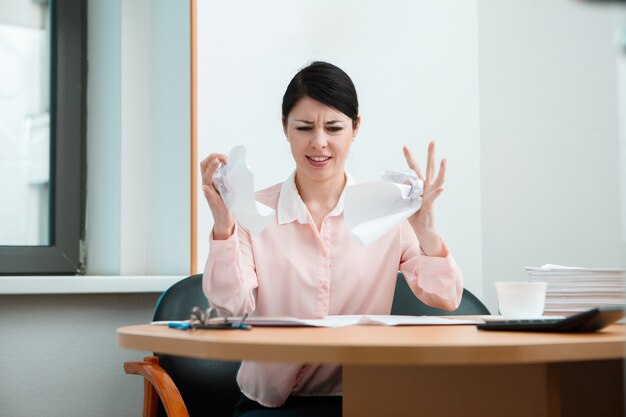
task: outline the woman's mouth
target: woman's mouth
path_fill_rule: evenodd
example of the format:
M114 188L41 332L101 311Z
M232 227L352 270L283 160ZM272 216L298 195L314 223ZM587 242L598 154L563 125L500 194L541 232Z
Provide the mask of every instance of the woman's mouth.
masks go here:
M325 156L323 155L321 156L306 156L307 159L310 165L314 167L323 167L327 165L331 159L333 157L329 156Z

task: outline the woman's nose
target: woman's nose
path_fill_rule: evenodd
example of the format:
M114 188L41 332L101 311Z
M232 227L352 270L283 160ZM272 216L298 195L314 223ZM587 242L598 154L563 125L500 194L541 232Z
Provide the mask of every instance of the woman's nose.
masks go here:
M313 138L311 142L311 147L315 148L316 149L322 149L326 147L328 142L327 139L326 134L323 129L316 129Z

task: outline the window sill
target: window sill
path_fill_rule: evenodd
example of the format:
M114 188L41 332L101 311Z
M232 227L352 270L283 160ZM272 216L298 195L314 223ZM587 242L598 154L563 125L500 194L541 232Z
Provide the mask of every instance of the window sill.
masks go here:
M114 293L160 293L186 276L0 276L0 295L52 294L91 294Z

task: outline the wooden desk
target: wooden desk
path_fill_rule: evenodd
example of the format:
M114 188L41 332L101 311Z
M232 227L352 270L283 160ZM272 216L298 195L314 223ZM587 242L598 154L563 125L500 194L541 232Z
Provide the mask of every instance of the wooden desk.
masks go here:
M255 328L249 331L227 331L203 330L190 332L171 329L161 326L140 325L118 328L118 345L124 348L211 359L238 360L242 359L320 363L338 363L343 365L344 416L354 417L405 416L520 416L529 417L608 416L624 417L623 361L626 344L625 326L613 325L599 333L576 335L478 331L475 326L420 326L400 327L358 326L342 328Z

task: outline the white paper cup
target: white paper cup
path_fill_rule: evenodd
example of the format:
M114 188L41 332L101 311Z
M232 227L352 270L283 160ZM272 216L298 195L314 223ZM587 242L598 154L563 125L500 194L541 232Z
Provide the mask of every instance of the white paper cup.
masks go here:
M529 319L541 317L544 311L547 283L543 282L495 282L497 293L500 314L504 317L511 319Z

